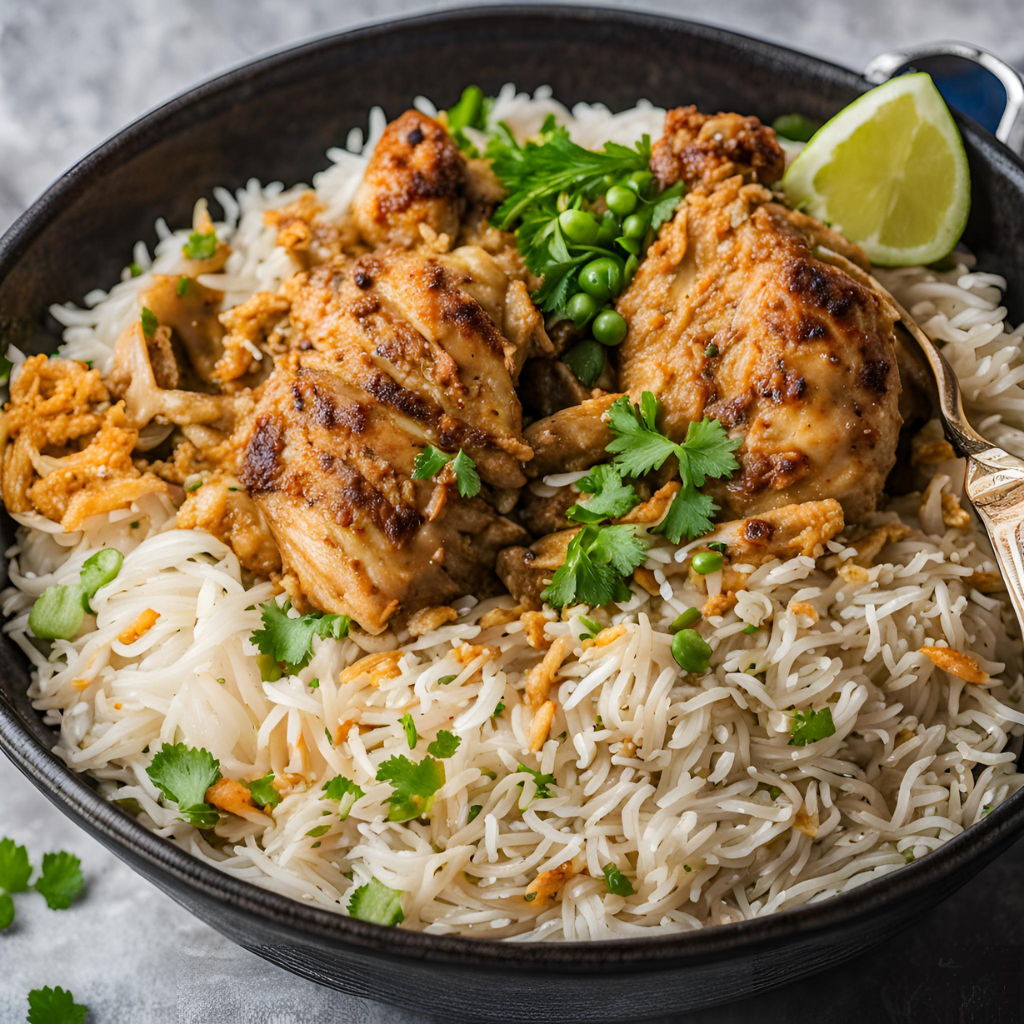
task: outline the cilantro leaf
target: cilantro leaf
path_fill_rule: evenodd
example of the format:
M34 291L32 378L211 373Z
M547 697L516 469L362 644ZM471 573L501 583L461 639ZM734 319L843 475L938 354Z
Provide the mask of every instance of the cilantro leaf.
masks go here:
M182 248L183 255L188 259L205 260L213 257L217 247L217 236L215 230L205 233L191 232Z
M445 784L445 773L443 765L432 757L428 756L418 763L412 762L402 754L389 758L380 765L376 774L377 781L391 781L393 793L385 800L390 806L388 821L401 822L427 815L433 803L435 792Z
M0 889L10 893L22 892L27 889L32 870L26 848L16 844L11 838L5 838L0 841Z
M350 917L367 922L387 926L396 926L405 919L401 903L403 892L386 886L375 878L371 878L370 882L354 890L350 897L347 909Z
M432 479L451 460L451 456L429 444L424 450L418 453L414 461L414 470L412 474L412 479Z
M558 608L577 603L599 606L614 601L628 600L631 593L622 578L643 562L645 557L646 542L636 535L634 527L627 525L601 527L588 524L573 537L567 548L565 563L555 572L550 585L541 594L542 599L552 606Z
M43 855L41 875L34 884L34 888L43 895L49 907L54 910L67 909L83 887L84 881L78 857L65 851Z
M609 863L603 867L602 871L604 875L607 887L610 893L620 896L626 897L634 894L635 890L629 879L613 864Z
M596 523L606 518L618 518L624 515L638 503L638 498L635 490L631 484L624 484L618 471L611 464L594 466L589 474L577 482L578 490L594 496L579 501L566 511L566 516L571 520L584 523Z
M205 801L205 795L208 789L221 778L219 763L207 750L187 747L184 743L170 744L164 743L147 768L147 774L153 783L169 801L177 805L185 820L199 828L212 828L219 819L219 813Z
M643 415L631 402L627 395L615 401L609 409L608 424L615 437L606 447L609 452L615 455L614 465L623 476L640 476L660 468L671 455L675 454L676 445L651 425L650 402Z
M481 488L481 481L475 463L461 448L450 465L455 476L459 493L464 498L470 498L476 496Z
M0 892L0 931L6 929L13 923L15 915L15 910L14 901L8 893L4 892Z
M275 807L281 802L281 796L273 785L274 773L271 772L261 778L245 783L250 791L254 803L261 808Z
M539 799L544 799L552 797L549 787L556 782L554 774L547 774L530 768L519 762L517 768L517 773L526 773L532 777L536 785L536 792L535 797ZM523 787L523 781L518 784Z
M821 710L794 711L791 735L788 745L803 746L830 737L835 734L835 727L830 708L827 706Z
M708 533L713 527L713 515L718 509L717 504L708 496L696 490L691 483L680 488L674 499L664 520L652 531L665 534L673 543L678 544L684 536L692 539Z
M591 557L609 563L623 576L627 576L645 561L646 542L639 537L632 525L623 524L600 528L591 547Z
M147 337L152 337L159 325L158 317L147 307L143 307L141 313L140 320L144 335Z
M428 446L417 455L414 464L413 479L434 479L449 463L460 495L464 498L471 498L479 493L481 486L479 475L474 461L461 449L453 456L432 446Z
M339 820L345 820L348 816L354 803L365 795L361 787L343 775L337 775L323 785L324 795L320 798L338 801L339 805Z
M312 637L341 639L348 634L350 623L349 616L330 613L310 613L296 617L288 616L291 603L287 600L279 607L273 599L260 605L263 628L253 632L251 638L261 653L286 666L289 674L294 674L307 664L312 654Z
M410 750L414 749L418 741L418 734L411 713L406 713L400 719L400 723L404 730Z
M441 759L451 758L461 744L461 737L447 730L439 730L436 739L428 744L428 752L435 757Z
M28 995L29 1010L26 1024L84 1024L88 1011L87 1007L75 1003L72 993L59 987L52 988L48 987L31 990Z
M706 417L702 420L690 422L684 442L676 447L680 456L681 474L684 462L686 467L685 477L697 487L702 487L707 477L716 478L727 476L739 468L734 452L742 443L741 439L731 439L720 422Z

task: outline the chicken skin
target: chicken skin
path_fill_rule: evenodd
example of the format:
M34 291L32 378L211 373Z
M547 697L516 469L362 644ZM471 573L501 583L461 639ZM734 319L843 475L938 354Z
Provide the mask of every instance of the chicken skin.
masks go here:
M884 299L827 261L829 249L863 260L842 238L818 222L778 203L769 191L736 175L710 188L691 192L671 223L664 228L617 307L630 326L619 354L619 385L637 398L644 389L654 392L664 404L663 428L671 438L681 441L690 422L709 416L722 422L733 436L744 438L737 455L741 469L730 480L712 483L709 490L729 512L742 517L786 505L835 497L851 521L875 509L886 477L894 464L898 430L900 385L895 353L894 312Z

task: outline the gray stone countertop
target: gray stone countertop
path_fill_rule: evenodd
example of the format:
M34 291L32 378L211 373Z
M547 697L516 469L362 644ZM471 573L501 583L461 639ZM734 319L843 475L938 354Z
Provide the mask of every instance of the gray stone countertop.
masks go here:
M48 803L5 759L0 758L0 833L27 845L36 860L47 850L68 849L80 855L87 881L85 895L66 912L53 912L33 892L19 897L17 923L0 938L0 1022L25 1021L27 991L43 985L61 985L90 1007L89 1024L313 1024L411 1024L428 1018L347 996L299 979L232 945L114 858ZM147 108L227 67L306 38L357 24L455 4L391 0L181 0L159 4L150 0L0 0L0 229L5 228L62 170ZM663 1024L890 1021L1020 1022L1024 846L1019 844L915 927L847 966L751 1000L684 1018L665 1016ZM1021 67L1024 61L1020 0L990 0L983 4L943 0L647 0L622 4L686 16L772 39L859 68L880 51L918 42L953 38L981 44Z

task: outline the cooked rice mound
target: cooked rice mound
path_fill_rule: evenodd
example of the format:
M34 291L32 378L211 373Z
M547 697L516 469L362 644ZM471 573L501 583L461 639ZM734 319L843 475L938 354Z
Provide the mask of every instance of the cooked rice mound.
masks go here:
M53 518L7 502L20 527L4 599L5 627L34 665L30 697L59 733L57 753L147 826L237 878L344 913L351 893L372 878L402 892L406 927L495 938L565 940L618 938L736 921L818 900L904 866L962 832L1022 785L1015 753L1024 725L1020 640L984 532L960 504L963 468L934 425L915 442L915 464L931 482L806 555L729 568L750 577L728 601L721 572L702 579L686 572L688 551L655 536L631 600L598 610L524 611L509 598L455 601L455 611L411 629L397 650L388 636L314 640L314 657L298 674L262 682L251 636L278 586L245 570L231 549L207 531L179 528L173 490L140 473L131 505L113 511L88 505L89 466L55 497ZM999 303L1004 281L963 264L947 273L911 267L882 278L930 335L944 343L979 430L1024 456L1024 359ZM199 280L225 292L224 309L278 289L292 267L264 213L293 203L304 191L251 183L236 194L214 190L225 216L216 231L233 249L223 269ZM183 232L160 223L155 257L139 245L133 257L146 272L53 313L65 325L63 355L111 371L114 340L138 314L138 296L157 274L181 273ZM86 557L107 546L126 555L118 578L97 593L86 630L44 654L26 626L34 599L53 583L73 583ZM229 813L205 834L180 819L146 775L154 752L164 742L207 748L219 760L226 784L207 796ZM567 111L542 92L531 98L505 87L494 113L526 135L554 111L584 146L657 133L664 113L646 104L615 116L596 104ZM396 754L419 760L441 729L462 737L426 821L388 822L389 783L375 781L379 765ZM375 109L367 146L357 131L313 184L327 217L347 209L384 119ZM703 676L683 674L671 655L672 622L689 606L706 607L713 668ZM4 496L46 486L39 439L26 419L20 469L4 470ZM793 716L829 703L835 734L803 746L791 745ZM37 375L46 387L106 393L95 371L71 382L44 381L44 369L29 359L15 376L15 390ZM273 773L282 799L270 815L246 800L241 782ZM344 819L321 785L341 773L365 791ZM633 895L614 895L604 879L609 864L631 880ZM114 404L101 415L101 431L127 431ZM420 739L413 753L400 719L411 713ZM159 444L161 428L144 428L139 447ZM77 500L87 511L62 527Z

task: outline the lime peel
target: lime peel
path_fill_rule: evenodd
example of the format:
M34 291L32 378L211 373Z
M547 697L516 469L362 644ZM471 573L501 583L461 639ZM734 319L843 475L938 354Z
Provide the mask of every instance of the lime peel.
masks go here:
M953 250L965 227L970 209L970 175L962 138L944 101L927 73L901 75L862 95L820 128L783 176L782 186L791 202L861 245L873 263L884 266L927 264L943 258Z

